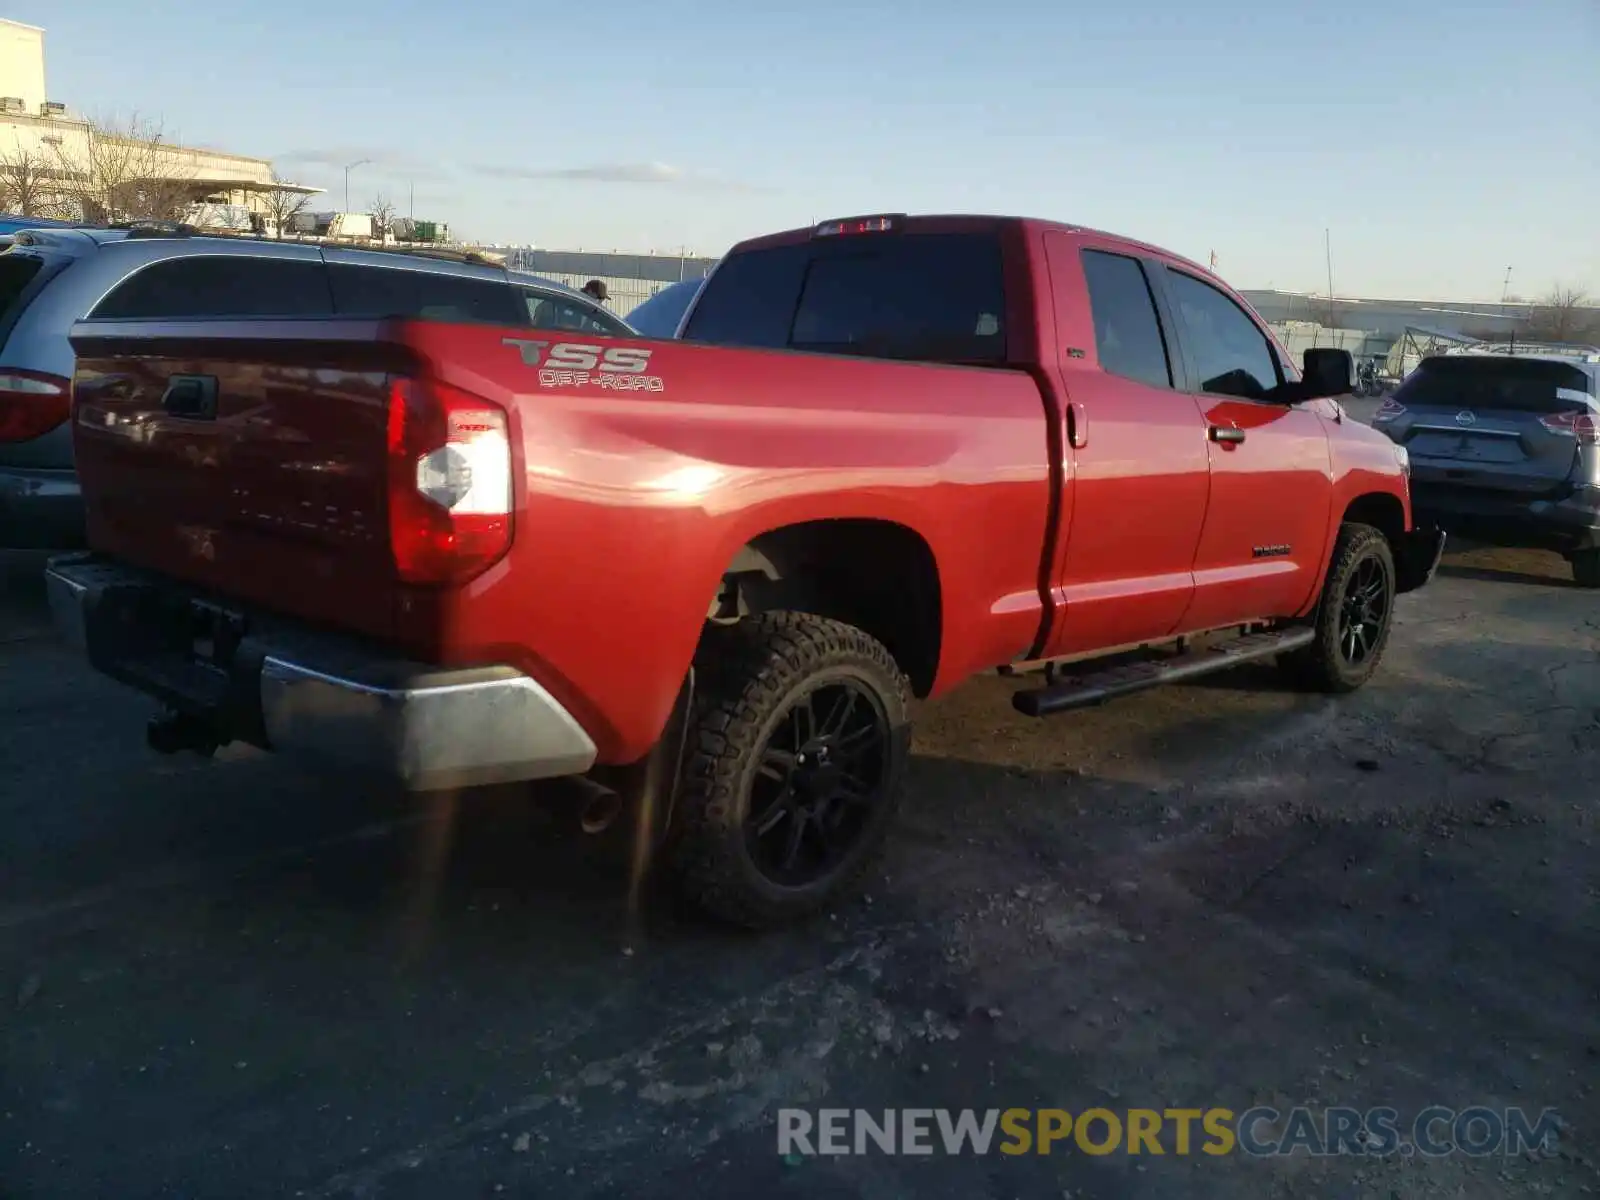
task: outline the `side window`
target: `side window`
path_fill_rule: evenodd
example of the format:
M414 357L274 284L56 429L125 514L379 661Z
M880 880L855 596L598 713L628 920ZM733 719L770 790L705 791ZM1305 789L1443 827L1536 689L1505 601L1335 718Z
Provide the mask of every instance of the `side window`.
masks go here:
M333 263L328 266L335 310L340 315L378 318L383 317L417 318L458 323L481 323L511 326L527 325L527 313L508 281L478 277L469 277L399 266L395 267Z
M331 313L327 276L322 262L237 255L204 255L169 258L144 267L115 287L90 314L97 318L151 318L321 316Z
M1158 387L1170 388L1173 384L1168 353L1155 304L1142 264L1132 257L1087 249L1082 255L1100 365L1107 372Z
M1184 344L1204 392L1259 400L1280 383L1276 358L1265 335L1250 317L1224 293L1192 276L1176 270L1168 270L1167 277L1184 331Z
M573 331L609 336L630 336L630 331L620 320L573 299L531 289L519 289L526 305L528 322L537 328Z

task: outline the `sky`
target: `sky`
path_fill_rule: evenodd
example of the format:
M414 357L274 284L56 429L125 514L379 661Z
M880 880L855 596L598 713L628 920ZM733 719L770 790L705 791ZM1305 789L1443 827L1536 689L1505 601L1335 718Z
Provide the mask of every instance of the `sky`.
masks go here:
M1498 301L1506 290L1532 300L1559 286L1600 291L1600 0L1036 0L709 1L671 5L626 1L455 0L229 5L163 0L159 16L126 0L12 0L4 16L45 27L49 97L87 114L155 117L177 140L272 159L282 177L329 189L312 207L343 208L347 162L351 207L364 211L376 194L473 240L554 248L719 255L738 239L836 216L877 212L979 212L1051 218L1126 234L1205 262L1238 287L1321 291L1350 296Z

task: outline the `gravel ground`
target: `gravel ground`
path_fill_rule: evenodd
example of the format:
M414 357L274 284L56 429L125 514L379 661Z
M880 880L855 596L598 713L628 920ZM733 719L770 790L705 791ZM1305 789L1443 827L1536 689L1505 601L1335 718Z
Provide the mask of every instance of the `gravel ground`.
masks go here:
M706 929L657 903L630 921L612 875L548 814L512 790L425 801L343 790L254 752L227 750L214 762L153 758L141 744L145 701L93 676L48 637L37 589L11 585L0 612L0 1074L0 1194L9 1197L702 1197L799 1196L1006 1198L1468 1197L1599 1194L1600 935L1593 751L1600 734L1600 606L1549 556L1454 552L1435 585L1403 601L1386 668L1364 692L1337 701L1282 691L1270 669L1250 669L1039 723L1012 714L1007 679L981 679L924 712L904 814L869 898L807 928L756 938ZM1542 1156L1331 1158L1082 1153L782 1158L773 1127L778 1107L1249 1108L1252 1104L1557 1108L1561 1141Z

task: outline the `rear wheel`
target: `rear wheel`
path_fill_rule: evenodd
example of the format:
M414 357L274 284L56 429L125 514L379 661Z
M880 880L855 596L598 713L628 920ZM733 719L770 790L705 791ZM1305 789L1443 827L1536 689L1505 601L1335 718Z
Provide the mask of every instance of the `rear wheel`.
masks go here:
M707 631L696 665L698 697L675 815L671 862L680 889L694 905L721 919L756 929L810 915L839 898L858 880L880 851L893 816L909 742L907 681L885 647L858 628L809 614L778 611Z
M1571 557L1571 561L1574 580L1579 586L1587 588L1600 588L1600 549L1593 548L1575 552Z
M1391 551L1384 534L1369 525L1350 523L1341 526L1313 624L1315 638L1309 645L1282 658L1281 665L1296 683L1313 690L1347 694L1362 686L1375 672L1384 653L1392 626L1396 575Z

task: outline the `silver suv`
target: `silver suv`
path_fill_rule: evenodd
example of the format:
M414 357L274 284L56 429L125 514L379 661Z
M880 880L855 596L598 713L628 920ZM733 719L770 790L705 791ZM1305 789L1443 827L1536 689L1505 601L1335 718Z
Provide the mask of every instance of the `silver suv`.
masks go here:
M41 560L50 553L83 545L83 509L73 465L68 409L75 358L67 337L74 322L86 318L234 318L346 315L366 317L413 316L449 321L571 330L610 336L633 336L631 327L587 296L555 282L514 272L470 254L353 248L194 235L174 226L145 226L129 230L41 229L18 232L0 256L0 559Z
M1425 358L1376 412L1372 423L1409 452L1413 506L1420 521L1431 521L1466 539L1507 546L1551 549L1565 554L1580 586L1600 588L1600 350L1587 347L1507 347L1483 348Z

